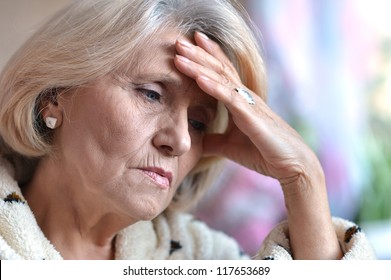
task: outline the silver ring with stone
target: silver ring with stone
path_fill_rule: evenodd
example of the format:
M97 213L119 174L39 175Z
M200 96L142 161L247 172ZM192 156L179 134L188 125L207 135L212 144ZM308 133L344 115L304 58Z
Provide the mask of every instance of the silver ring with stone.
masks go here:
M234 90L238 93L244 98L245 98L247 102L251 105L255 105L255 102L252 96L248 90L244 88L235 88Z

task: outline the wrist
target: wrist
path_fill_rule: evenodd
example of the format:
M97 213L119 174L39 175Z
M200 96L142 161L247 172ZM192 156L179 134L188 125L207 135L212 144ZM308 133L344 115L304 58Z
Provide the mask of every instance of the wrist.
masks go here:
M326 185L324 173L321 167L313 168L310 170L303 169L299 172L294 175L279 180L280 184L282 188L285 199L290 198L299 197L303 195L307 196L312 193L316 194L320 191L326 190Z
M301 259L337 259L341 257L341 253L335 231L332 223L328 200L324 174L322 168L314 168L309 172L303 172L280 181L283 190L287 212L291 247L294 258Z

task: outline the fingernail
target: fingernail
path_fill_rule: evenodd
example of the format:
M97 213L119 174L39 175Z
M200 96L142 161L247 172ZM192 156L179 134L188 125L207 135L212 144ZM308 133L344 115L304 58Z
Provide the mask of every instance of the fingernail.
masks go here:
M205 34L199 31L196 32L202 37L207 40L209 40L209 37Z
M199 76L199 79L206 81L207 81L211 80L207 77L202 75L203 76Z
M193 45L189 42L181 39L177 41L180 42L178 43L185 47L191 48L192 46Z
M189 62L189 58L188 60L186 57L176 54L176 58L181 61L186 62L186 63Z

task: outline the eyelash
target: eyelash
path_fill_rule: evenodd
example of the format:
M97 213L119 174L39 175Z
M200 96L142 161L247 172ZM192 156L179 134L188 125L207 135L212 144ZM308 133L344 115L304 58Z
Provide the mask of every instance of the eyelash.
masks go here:
M160 103L161 101L161 94L153 90L142 88L137 88L138 91L143 94L146 99L150 102L156 102L156 101ZM189 123L194 130L200 133L207 131L207 126L206 124L201 122L194 119L188 119ZM155 97L151 97L152 94Z
M203 123L193 119L190 119L188 120L190 124L194 130L201 133L206 131L207 129L207 128L206 124Z
M142 88L138 88L137 90L142 93L149 102L160 102L161 100L161 96L158 92L151 90ZM155 98L151 97L152 94Z

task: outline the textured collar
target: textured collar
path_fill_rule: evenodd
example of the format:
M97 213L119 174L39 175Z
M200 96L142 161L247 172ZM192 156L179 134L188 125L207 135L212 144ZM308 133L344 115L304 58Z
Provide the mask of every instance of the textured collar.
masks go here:
M32 259L36 260L49 259L61 259L60 254L55 250L53 246L45 236L39 227L35 218L32 212L24 198L18 185L14 178L14 171L11 165L5 160L0 158L0 259Z

